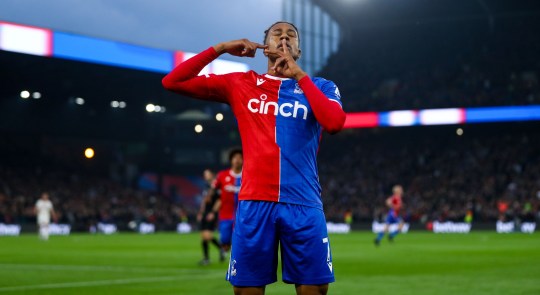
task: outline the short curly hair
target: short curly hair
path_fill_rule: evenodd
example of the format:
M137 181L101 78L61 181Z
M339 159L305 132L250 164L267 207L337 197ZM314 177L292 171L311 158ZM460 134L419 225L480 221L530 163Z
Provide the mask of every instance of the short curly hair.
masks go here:
M266 41L271 28L277 24L282 23L288 24L290 25L296 30L297 34L298 42L300 46L300 36L298 28L292 23L285 21L278 21L274 23L268 28L268 29L264 31L264 37L263 44L266 44Z
M234 159L234 156L238 154L242 156L243 158L243 152L241 148L236 148L232 149L229 153L229 161L231 164L233 157Z

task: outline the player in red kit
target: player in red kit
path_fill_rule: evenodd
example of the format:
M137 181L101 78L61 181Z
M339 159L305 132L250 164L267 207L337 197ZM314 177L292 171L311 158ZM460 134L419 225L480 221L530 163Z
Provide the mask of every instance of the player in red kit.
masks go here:
M322 78L308 76L295 61L301 56L300 39L297 28L292 23L278 22L265 31L264 45L244 39L220 43L211 47L179 65L162 80L166 89L196 98L229 104L238 122L244 156L241 188L236 216L227 278L234 287L235 294L264 294L265 286L277 281L278 246L281 252L283 282L295 284L296 294L326 294L330 283L334 281L332 258L323 209L316 157L322 132L337 133L343 128L345 117L338 88L333 82ZM198 76L201 70L220 55L226 53L237 56L254 57L257 49L263 49L268 61L267 73L261 74L253 72Z
M395 236L400 233L404 225L403 219L400 215L400 211L403 205L402 201L403 189L401 185L395 185L393 188L393 195L386 199L386 206L390 208L385 222L385 226L382 232L378 233L377 237L374 242L378 246L386 233L388 233L390 228L390 225L394 224L398 224L398 229L393 232L389 234L389 241L392 242Z
M219 229L221 245L224 251L229 251L231 246L232 236L234 221L238 199L238 194L240 190L241 183L243 159L242 150L238 149L234 149L229 154L229 161L231 165L230 169L223 170L218 173L217 176L212 185L212 189L219 192L219 200L215 203L213 212L219 212ZM210 218L215 218L213 213Z

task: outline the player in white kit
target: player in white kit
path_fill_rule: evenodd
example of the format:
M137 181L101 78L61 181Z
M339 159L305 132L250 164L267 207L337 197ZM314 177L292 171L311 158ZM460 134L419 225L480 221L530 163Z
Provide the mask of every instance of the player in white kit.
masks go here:
M37 201L35 206L34 211L37 217L37 221L39 228L39 233L40 239L44 240L48 240L49 234L49 226L51 217L56 220L56 214L53 207L52 203L49 199L49 194L45 192L41 194L41 198Z

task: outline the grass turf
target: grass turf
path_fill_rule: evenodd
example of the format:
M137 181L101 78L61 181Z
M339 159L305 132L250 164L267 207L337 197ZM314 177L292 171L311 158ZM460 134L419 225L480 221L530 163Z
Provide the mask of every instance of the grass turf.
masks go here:
M151 235L121 234L107 236L101 235L79 234L68 236L54 236L47 242L38 241L37 235L25 235L18 237L0 237L0 294L233 294L230 285L224 280L227 263L217 263L217 251L211 247L212 265L205 267L197 266L201 254L198 234L181 235L169 233ZM393 244L389 244L386 239L378 249L372 243L373 233L357 233L330 236L337 282L330 286L329 294L415 294L461 294L540 294L540 235L509 234L501 235L493 233L479 232L466 235L439 235L428 233L412 233L398 236ZM278 282L267 287L267 294L294 294L294 287Z

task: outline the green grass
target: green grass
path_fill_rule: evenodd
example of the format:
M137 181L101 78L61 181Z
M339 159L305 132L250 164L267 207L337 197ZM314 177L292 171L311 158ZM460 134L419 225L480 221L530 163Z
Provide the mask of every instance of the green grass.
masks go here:
M36 235L0 238L0 294L232 294L232 289L224 279L227 265L216 262L207 267L199 267L197 263L201 257L199 235L158 234L152 235L120 234L110 236L81 234L62 237L53 236L48 242L39 241ZM394 244L390 244L385 240L379 249L372 245L374 235L369 233L358 233L330 236L337 282L331 285L329 294L389 294L396 295L415 294L457 295L468 294L540 294L540 235L509 234L503 235L479 232L467 235L439 235L428 233L414 233L398 236ZM267 286L267 294L295 294L292 286L280 282ZM212 258L217 261L217 250L212 251Z

